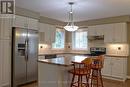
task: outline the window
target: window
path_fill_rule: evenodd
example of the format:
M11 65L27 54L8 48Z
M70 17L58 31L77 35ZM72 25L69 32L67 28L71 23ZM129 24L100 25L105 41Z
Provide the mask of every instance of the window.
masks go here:
M61 29L57 29L56 32L55 38L55 42L52 44L52 48L57 49L63 49L64 48L65 38L65 31Z
M86 50L88 46L87 32L88 31L78 31L73 33L72 34L72 47L73 49L77 49Z

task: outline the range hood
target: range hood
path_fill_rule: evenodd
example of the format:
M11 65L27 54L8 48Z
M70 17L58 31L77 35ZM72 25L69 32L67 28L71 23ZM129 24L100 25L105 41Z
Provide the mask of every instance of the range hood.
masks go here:
M100 35L98 36L88 36L88 40L91 41L100 40L104 40L104 35Z

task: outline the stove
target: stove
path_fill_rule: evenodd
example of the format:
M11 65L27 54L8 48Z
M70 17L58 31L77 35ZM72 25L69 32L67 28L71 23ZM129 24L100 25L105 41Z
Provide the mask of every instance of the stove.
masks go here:
M90 54L86 54L84 55L91 56L98 56L106 54L106 48L104 47L91 47L90 50Z

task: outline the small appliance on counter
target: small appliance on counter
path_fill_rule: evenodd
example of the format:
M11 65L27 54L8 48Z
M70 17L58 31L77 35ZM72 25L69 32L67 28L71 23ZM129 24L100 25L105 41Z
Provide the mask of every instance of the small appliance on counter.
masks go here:
M91 56L98 56L106 54L106 48L104 47L91 47L90 50L90 54L86 54L84 55Z

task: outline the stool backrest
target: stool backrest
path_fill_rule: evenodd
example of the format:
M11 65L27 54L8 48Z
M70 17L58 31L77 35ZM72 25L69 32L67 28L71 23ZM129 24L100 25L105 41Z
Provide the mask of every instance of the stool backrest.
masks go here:
M98 56L95 60L94 58L93 65L97 68L103 68L104 64L104 56L102 55L100 56Z
M75 73L78 72L80 74L85 72L90 73L91 73L91 69L92 59L90 58L86 58L86 59L79 63L77 62L72 62L73 64Z

